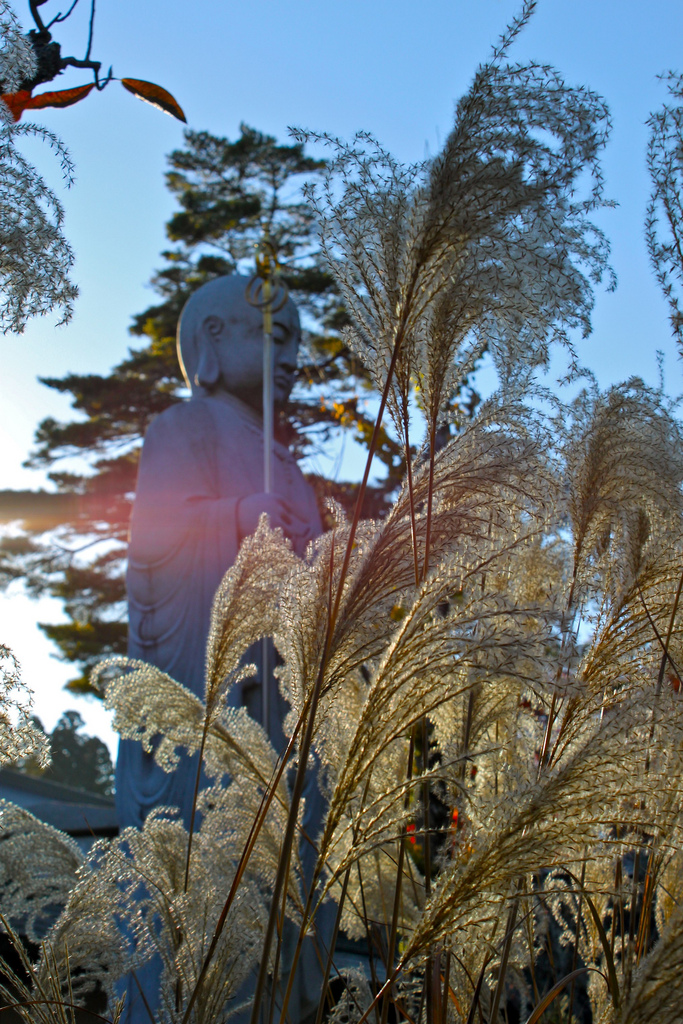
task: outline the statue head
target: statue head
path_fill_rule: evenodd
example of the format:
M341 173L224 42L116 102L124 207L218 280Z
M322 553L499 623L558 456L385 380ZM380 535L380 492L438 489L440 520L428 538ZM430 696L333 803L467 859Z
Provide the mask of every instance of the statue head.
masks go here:
M225 392L233 395L260 411L262 400L263 370L263 316L261 310L250 305L246 298L247 277L235 274L217 278L201 286L190 298L184 307L179 321L177 340L179 361L187 383L193 394ZM294 381L301 332L298 314L294 304L289 298L284 307L273 315L273 392L276 403L284 403L288 397Z

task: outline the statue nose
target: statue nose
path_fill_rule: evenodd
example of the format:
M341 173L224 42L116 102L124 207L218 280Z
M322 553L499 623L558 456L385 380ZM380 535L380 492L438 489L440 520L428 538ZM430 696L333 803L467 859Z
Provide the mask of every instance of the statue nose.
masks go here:
M278 361L278 367L286 372L290 374L294 373L296 369L296 359L292 360L291 358L283 358Z
M294 374L297 367L298 345L298 339L292 337L276 351L275 357L277 366L289 374Z

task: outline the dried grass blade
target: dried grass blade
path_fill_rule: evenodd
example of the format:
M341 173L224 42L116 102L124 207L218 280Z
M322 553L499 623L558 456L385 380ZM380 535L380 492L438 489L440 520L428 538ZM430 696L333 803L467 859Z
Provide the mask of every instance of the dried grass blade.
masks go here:
M568 984L584 974L591 972L597 973L604 977L600 971L596 968L586 967L582 967L574 970L556 983L546 994L541 1001L534 1009L525 1024L537 1024L545 1011L566 986Z
M598 933L605 957L608 973L606 980L612 1001L617 1010L620 1004L619 986L612 950L601 919L595 905L578 879L568 871L567 873L572 877L579 887L592 915Z

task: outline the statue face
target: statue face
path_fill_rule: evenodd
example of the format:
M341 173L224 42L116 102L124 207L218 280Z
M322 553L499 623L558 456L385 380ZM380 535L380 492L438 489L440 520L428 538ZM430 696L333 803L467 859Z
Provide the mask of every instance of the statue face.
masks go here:
M218 388L232 394L260 411L262 403L263 371L263 318L261 310L251 306L245 301L237 308L233 307L215 337L215 347L220 369ZM294 383L301 332L297 313L293 304L289 303L273 315L273 393L275 402L279 404L286 402Z

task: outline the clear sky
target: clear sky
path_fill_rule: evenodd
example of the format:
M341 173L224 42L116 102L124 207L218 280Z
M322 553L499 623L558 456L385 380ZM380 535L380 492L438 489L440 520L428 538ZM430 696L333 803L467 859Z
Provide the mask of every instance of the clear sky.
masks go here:
M514 0L363 0L250 0L249 4L194 0L98 0L93 56L118 75L153 80L171 91L185 110L190 127L235 137L241 120L284 141L290 124L347 136L367 128L401 159L411 161L436 152L449 130L455 101L466 89L476 67L520 5ZM69 109L40 111L38 120L62 136L76 164L77 184L63 194L56 163L46 146L34 143L27 151L62 196L66 209L66 232L78 255L74 276L81 289L72 325L57 330L49 320L34 321L22 337L0 337L0 453L3 487L40 487L45 477L21 468L38 421L48 415L67 417L69 404L37 383L37 375L60 376L68 372L105 372L127 353L129 319L155 300L147 284L165 246L164 225L174 206L164 187L165 154L182 144L182 125L112 85ZM681 366L670 339L666 308L650 273L643 241L643 216L649 188L645 166L646 118L666 97L657 74L670 68L683 70L683 4L678 0L540 0L532 22L514 46L513 59L535 58L556 65L569 84L587 84L608 99L615 127L604 160L608 194L620 204L598 220L611 239L619 286L615 294L597 293L593 337L580 344L580 354L604 386L634 374L657 381L656 350L664 350L667 387L672 394L681 391ZM101 712L59 690L70 670L49 657L50 645L36 632L35 620L56 621L59 606L30 604L17 593L0 602L0 639L17 649L27 682L37 689L37 711L51 727L62 708L77 706L92 728L112 740ZM86 23L75 16L56 35L66 53L83 56ZM88 82L86 72L71 70L50 87L63 88ZM68 6L67 0L51 0L41 9L47 17ZM13 0L24 26L30 27L26 0ZM79 0L86 16L89 1Z

